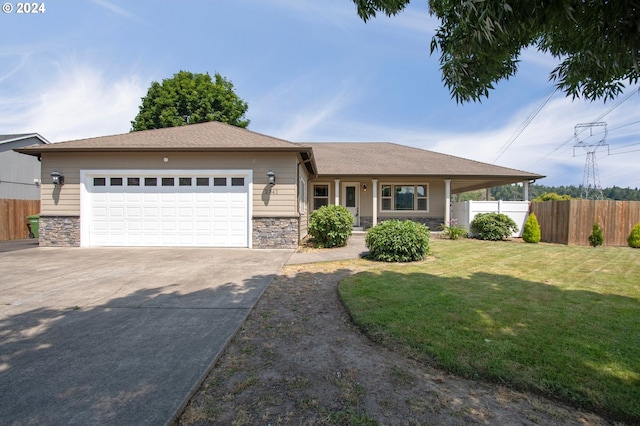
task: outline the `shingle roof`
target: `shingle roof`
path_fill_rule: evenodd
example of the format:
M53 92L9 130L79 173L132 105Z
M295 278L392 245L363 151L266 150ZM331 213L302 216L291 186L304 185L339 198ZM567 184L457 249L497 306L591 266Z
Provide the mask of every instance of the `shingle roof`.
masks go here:
M49 142L37 133L28 133L24 134L16 134L0 135L0 144L7 143L30 138L35 137L41 140L43 144L48 144Z
M416 175L429 176L458 177L470 176L477 177L483 176L510 177L516 177L524 179L537 179L545 177L532 173L508 168L459 157L392 143L371 142L349 143L307 143L306 145L312 147L318 169L319 175L356 176L412 176Z
M19 152L35 154L42 152L57 151L133 151L170 150L177 151L238 150L279 150L298 151L305 148L297 144L219 122L209 122L177 127L140 131L136 132L56 143L44 146L24 148Z

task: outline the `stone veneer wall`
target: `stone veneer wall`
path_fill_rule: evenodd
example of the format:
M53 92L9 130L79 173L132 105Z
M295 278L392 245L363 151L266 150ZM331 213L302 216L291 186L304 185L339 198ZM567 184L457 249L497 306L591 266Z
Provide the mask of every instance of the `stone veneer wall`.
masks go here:
M253 248L262 249L297 248L299 241L298 228L299 230L299 217L284 218L278 217L253 217Z
M48 246L53 247L57 246L68 247L80 247L80 216L53 216L41 215L39 221L39 245L46 247Z
M407 219L424 224L432 231L437 231L444 222L444 218L440 218L408 217L395 217L391 218L387 217L382 218L378 217L378 223L383 222L381 221L392 219L405 220ZM360 225L365 229L372 227L373 220L373 216L360 216Z

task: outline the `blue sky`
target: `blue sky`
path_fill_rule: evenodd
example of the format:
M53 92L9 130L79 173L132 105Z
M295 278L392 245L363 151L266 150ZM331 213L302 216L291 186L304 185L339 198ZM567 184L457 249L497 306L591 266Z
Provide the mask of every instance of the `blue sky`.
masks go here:
M220 73L233 82L237 94L249 104L250 130L294 141L390 141L546 175L541 185L581 184L585 160L584 150L573 152L575 124L606 121L611 155L602 147L596 153L602 186L640 187L640 97L637 86L629 87L623 96L609 103L574 100L554 91L547 77L557 61L533 50L524 52L518 76L498 85L482 103L457 105L441 82L437 53L430 57L429 44L438 22L428 14L427 1L414 1L406 11L390 19L383 15L364 24L358 17L351 0L152 0L45 0L45 13L27 15L14 13L0 13L0 134L37 132L53 142L128 132L143 97L152 81L159 81L181 71ZM581 135L589 145L601 139L596 131L593 136Z

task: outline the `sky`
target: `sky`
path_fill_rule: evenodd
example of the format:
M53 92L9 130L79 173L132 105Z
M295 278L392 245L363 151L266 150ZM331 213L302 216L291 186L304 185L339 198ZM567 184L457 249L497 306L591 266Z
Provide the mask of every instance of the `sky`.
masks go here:
M365 23L358 17L352 0L135 0L51 0L37 3L44 6L38 13L17 14L18 2L5 3L0 18L0 134L38 133L52 142L127 133L149 86L182 70L198 73L219 73L233 83L236 94L248 103L249 130L295 142L393 142L544 175L537 183L550 186L582 184L588 149L595 150L601 186L640 187L640 86L631 86L613 102L574 100L555 90L548 77L558 60L533 49L523 51L518 75L500 83L483 102L457 104L443 84L437 54L430 55L430 42L439 21L429 14L427 0L413 1L405 11L393 17L380 16ZM574 138L576 124L606 122L607 126L587 126ZM573 148L577 141L592 148ZM603 140L608 146L594 146Z

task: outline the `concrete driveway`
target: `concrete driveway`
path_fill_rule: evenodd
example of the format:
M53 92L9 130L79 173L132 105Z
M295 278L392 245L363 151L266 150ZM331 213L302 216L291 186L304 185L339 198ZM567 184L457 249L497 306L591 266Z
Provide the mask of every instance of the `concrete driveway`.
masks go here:
M206 374L272 279L291 254L292 250L207 249L191 248L37 248L0 252L0 424L81 424L156 425L169 423Z

